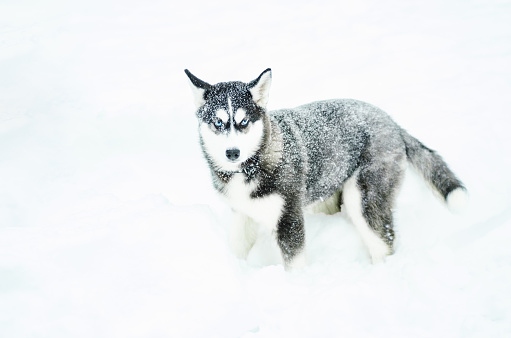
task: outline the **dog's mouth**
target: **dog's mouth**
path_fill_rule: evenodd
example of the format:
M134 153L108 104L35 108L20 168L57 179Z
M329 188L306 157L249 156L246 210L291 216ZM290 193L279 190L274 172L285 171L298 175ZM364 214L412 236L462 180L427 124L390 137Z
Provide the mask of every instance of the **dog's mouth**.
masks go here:
M226 172L237 172L241 173L243 172L252 171L254 167L258 167L259 161L257 154L248 158L239 158L235 160L231 160L225 161L220 165L218 165L218 170Z
M219 169L220 169L223 171L241 171L243 163L240 158L236 160L227 160L220 164L218 164Z

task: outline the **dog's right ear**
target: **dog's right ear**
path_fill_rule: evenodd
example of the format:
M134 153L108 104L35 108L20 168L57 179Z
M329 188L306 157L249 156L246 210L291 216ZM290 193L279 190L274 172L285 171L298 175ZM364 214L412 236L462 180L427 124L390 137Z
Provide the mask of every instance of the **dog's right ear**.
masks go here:
M185 72L189 79L189 83L193 93L194 101L196 108L200 108L203 104L204 106L205 100L204 95L206 91L212 87L211 85L201 80L195 76L187 69L185 69Z

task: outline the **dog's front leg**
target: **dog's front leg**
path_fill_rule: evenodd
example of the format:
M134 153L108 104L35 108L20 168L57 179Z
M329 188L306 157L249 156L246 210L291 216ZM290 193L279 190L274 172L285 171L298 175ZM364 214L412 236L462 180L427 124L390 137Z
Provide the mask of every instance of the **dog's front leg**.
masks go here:
M250 250L253 246L256 240L257 234L256 228L255 224L253 220L247 216L243 214L233 210L231 224L229 234L229 241L230 247L232 251L238 258L242 259L246 259L248 254Z
M279 247L280 247L286 270L303 268L306 264L305 249L305 234L303 212L300 206L289 203L285 207L277 226L277 240Z

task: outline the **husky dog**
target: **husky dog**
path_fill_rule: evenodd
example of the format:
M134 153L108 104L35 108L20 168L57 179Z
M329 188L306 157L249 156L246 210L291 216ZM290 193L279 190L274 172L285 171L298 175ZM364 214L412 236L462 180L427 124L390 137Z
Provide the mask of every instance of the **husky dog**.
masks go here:
M382 110L367 103L350 99L342 99L313 102L293 109L285 109L270 112L266 110L271 82L271 70L267 69L250 83L236 82L223 82L211 86L186 70L194 96L199 127L200 143L205 157L210 167L214 186L232 208L233 220L230 237L231 248L238 257L246 258L256 239L256 234L261 228L272 233L280 249L286 269L304 266L305 259L304 207L320 202L333 201L338 209L343 205L367 247L373 262L379 262L393 252L394 234L392 209L395 197L406 167L406 161L410 162L452 210L463 203L466 196L466 189L438 154L425 146L400 127Z

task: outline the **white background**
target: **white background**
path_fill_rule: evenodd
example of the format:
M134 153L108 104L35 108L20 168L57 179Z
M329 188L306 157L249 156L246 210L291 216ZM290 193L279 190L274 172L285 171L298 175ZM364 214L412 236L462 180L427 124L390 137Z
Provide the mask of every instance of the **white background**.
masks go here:
M0 337L510 337L511 333L511 132L511 2L507 1L191 1L0 1ZM286 273L265 244L259 242L252 256L259 265L238 261L228 251L225 231L230 211L216 197L198 143L197 124L184 68L210 83L234 80L251 81L269 66L274 71L269 109L288 108L319 99L354 98L373 103L388 112L403 128L440 153L469 189L471 200L464 214L451 215L411 170L407 176L395 210L398 239L396 253L383 264L371 265L365 248L345 215L306 215L308 266L302 271Z

